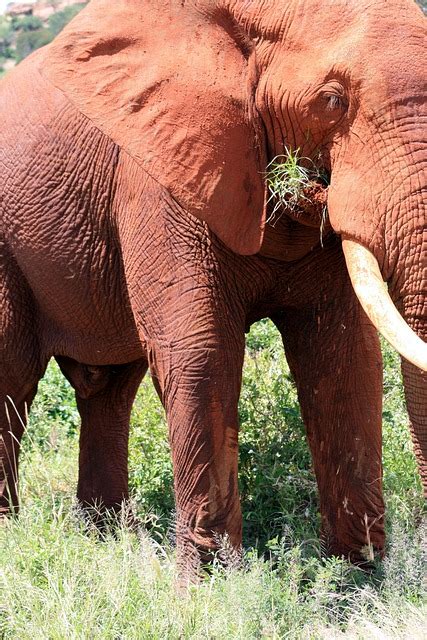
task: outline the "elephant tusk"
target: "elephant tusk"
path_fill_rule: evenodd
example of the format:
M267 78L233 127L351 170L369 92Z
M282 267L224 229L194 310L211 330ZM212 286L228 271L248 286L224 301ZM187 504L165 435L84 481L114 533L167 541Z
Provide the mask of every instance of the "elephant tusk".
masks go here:
M343 240L342 245L347 267L354 290L361 305L371 322L383 336L400 354L404 358L422 370L427 371L427 345L407 324L396 308L389 294L383 281L377 260L369 250L356 242L349 240Z

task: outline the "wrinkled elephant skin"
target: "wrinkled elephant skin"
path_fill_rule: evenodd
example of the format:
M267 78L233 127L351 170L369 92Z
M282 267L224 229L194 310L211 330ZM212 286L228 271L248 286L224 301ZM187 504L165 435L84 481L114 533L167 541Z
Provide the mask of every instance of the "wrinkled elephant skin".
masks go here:
M1 340L0 395L2 434L0 480L3 513L17 506L17 459L26 405L30 405L49 359L54 356L75 389L81 420L78 497L84 505L98 503L115 508L128 498L127 452L130 409L140 381L149 367L167 414L174 467L178 556L186 569L217 547L218 536L226 532L236 549L241 546L241 516L237 483L238 413L245 331L256 319L271 317L281 332L286 355L296 382L319 487L323 537L329 551L359 560L384 551L381 451L381 355L376 331L359 304L346 269L340 238L364 246L374 256L396 306L417 336L426 339L425 195L427 174L425 20L412 0L301 0L257 2L242 0L117 0L93 0L53 42L21 64L0 83ZM320 243L320 215L285 209L273 224L264 182L266 165L286 148L297 149L331 176L327 197L330 222ZM425 372L404 361L405 389L415 447L423 480L427 482L427 397Z

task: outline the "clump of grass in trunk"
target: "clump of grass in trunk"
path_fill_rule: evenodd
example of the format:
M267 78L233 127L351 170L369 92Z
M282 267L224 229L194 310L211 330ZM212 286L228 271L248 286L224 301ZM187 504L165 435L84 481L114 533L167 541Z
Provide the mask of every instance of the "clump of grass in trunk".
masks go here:
M327 186L328 182L328 177L324 169L318 166L316 162L306 157L300 157L299 149L293 150L285 146L284 153L275 157L267 166L266 182L270 195L268 202L274 202L269 222L274 220L277 212L283 205L292 212L306 204L313 204L311 195L319 190L320 185ZM321 232L323 232L327 214L327 209L324 205L321 216Z

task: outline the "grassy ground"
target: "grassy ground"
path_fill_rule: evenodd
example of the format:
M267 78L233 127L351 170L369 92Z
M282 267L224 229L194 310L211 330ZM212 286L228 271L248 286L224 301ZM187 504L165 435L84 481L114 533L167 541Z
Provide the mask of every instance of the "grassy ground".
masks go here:
M0 527L0 637L18 639L124 639L207 638L211 639L292 638L405 638L413 640L426 637L425 585L423 581L423 535L420 485L411 448L396 356L385 348L384 465L388 539L388 558L369 576L337 559L319 558L317 495L293 384L282 355L278 336L267 322L256 325L249 337L240 410L241 422L240 478L244 516L245 555L244 568L224 570L217 566L201 586L192 588L185 597L176 593L173 548L173 519L172 476L163 414L148 379L142 386L133 411L130 466L135 507L146 527L137 535L121 527L116 535L99 536L85 530L74 501L76 478L78 419L70 388L52 364L42 382L22 451L21 517Z

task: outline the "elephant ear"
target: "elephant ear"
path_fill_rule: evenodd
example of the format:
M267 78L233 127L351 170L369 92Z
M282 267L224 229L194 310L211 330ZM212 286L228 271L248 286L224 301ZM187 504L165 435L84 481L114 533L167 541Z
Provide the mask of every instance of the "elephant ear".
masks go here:
M265 166L264 143L259 134L260 128L250 114L251 80L250 63L233 35L233 27L227 23L228 17L199 9L205 3L183 3L177 0L119 0L112 3L105 0L93 0L46 49L40 71L59 89L103 132L135 159L146 172L167 189L178 203L197 218L204 220L229 248L241 254L255 254L261 246L265 212L265 190L262 172Z

